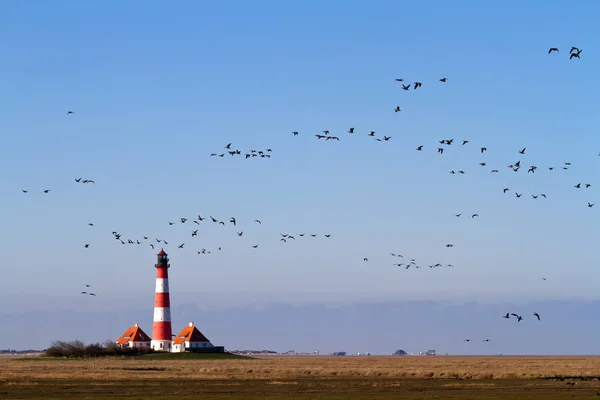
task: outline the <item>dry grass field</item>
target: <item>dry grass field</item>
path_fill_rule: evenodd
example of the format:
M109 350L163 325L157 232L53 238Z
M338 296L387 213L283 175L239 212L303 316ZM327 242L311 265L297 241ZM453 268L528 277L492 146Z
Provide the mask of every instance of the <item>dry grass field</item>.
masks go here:
M462 357L454 356L414 357L376 357L272 356L257 358L224 357L187 355L175 359L169 355L151 355L135 358L112 358L80 360L0 357L0 398L17 399L37 398L60 399L74 398L173 399L205 397L219 399L231 398L258 399L302 399L317 398L340 399L390 399L394 398L415 399L497 399L508 398L531 399L580 399L596 397L600 387L600 357Z

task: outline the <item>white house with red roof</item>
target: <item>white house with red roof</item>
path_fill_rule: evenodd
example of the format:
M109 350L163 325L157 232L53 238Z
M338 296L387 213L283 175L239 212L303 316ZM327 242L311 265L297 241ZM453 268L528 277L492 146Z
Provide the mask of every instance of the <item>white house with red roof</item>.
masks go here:
M122 347L141 348L150 348L151 339L139 326L137 322L129 328L117 339L116 344Z
M214 345L195 327L193 322L189 322L188 326L183 329L173 340L172 352L180 352L193 351L196 349L214 349L216 350Z

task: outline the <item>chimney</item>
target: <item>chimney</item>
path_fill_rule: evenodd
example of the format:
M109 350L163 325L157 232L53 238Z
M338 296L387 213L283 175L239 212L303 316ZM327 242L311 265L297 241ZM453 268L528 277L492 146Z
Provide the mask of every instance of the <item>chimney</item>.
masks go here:
M134 325L134 327L138 327L138 323L137 321Z
M194 325L192 321L190 321L188 325L189 327L193 327Z

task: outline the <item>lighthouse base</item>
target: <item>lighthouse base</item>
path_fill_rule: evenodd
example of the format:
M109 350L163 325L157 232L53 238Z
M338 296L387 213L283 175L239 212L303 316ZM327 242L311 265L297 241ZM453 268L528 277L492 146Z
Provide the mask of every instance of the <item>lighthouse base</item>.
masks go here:
M172 350L172 341L170 340L151 340L150 347L155 351L171 352Z

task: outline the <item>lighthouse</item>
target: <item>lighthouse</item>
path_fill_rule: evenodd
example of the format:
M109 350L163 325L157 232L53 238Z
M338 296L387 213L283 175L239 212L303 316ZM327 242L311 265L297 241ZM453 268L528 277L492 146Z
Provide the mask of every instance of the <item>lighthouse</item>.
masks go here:
M156 284L154 309L153 328L151 343L151 348L157 351L163 351L170 352L172 345L172 333L170 307L170 301L168 279L168 274L169 262L168 256L162 248L158 255L157 265L155 265L156 271Z

